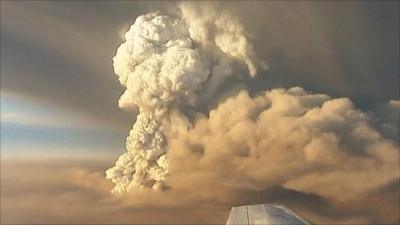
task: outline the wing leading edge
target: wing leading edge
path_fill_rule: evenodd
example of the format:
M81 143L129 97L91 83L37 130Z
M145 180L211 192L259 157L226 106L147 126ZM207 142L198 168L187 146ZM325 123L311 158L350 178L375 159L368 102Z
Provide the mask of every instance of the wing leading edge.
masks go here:
M280 205L266 204L261 204L259 205L249 205L234 207L233 206L230 213L226 225L287 225L291 224L306 225L312 225L297 215L291 210L285 207Z

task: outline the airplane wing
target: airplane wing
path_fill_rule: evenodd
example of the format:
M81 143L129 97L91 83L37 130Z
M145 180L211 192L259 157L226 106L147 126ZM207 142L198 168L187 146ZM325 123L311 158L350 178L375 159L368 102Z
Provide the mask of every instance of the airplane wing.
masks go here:
M232 207L228 219L226 223L228 225L287 225L291 224L306 225L311 225L311 224L297 215L291 210L285 207L280 205L266 204L260 204L258 205L247 205L235 207Z

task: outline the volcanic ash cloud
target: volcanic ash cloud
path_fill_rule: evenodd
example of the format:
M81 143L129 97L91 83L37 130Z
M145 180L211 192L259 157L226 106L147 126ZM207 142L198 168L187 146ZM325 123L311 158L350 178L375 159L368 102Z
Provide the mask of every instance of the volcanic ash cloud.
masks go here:
M262 190L276 186L316 195L340 202L360 199L381 188L399 179L399 145L374 128L369 115L358 110L348 98L333 98L322 94L312 94L299 87L287 89L275 89L252 96L245 90L230 96L209 112L196 112L199 105L212 106L219 86L231 76L246 73L246 67L250 76L256 76L257 68L265 70L265 64L256 58L252 46L246 38L242 25L228 13L218 12L208 5L197 5L185 2L179 5L180 13L176 15L162 15L158 13L151 13L138 17L125 36L126 42L120 46L114 59L114 69L121 83L126 89L118 102L121 108L138 107L139 113L126 141L127 152L120 156L114 167L106 171L106 177L114 183L113 193L121 193L144 188L162 189L167 186L178 192L195 194L196 190L203 190L199 199L221 197L221 193L235 193L238 197L243 190ZM398 105L396 100L391 105Z
M206 116L200 116L192 129L177 129L169 134L170 182L172 186L187 191L199 189L204 193L217 193L213 198L233 190L237 196L244 190L262 190L277 186L302 192L314 194L338 202L358 200L399 179L399 148L398 144L382 135L371 125L369 116L356 108L348 98L334 98L321 94L311 94L299 87L287 89L275 89L261 93L253 98L245 89L223 102ZM215 192L221 188L224 192Z
M125 35L126 41L118 48L114 61L114 71L118 76L120 82L126 89L119 101L120 108L138 107L139 113L126 141L127 152L120 156L115 165L106 171L106 177L115 184L113 192L118 193L127 192L136 188L145 188L162 189L168 173L167 142L164 132L165 128L174 124L168 124L172 114L179 115L176 111L183 106L195 106L198 101L205 101L213 95L220 83L233 74L234 64L242 64L248 68L250 75L254 76L257 72L257 65L265 66L263 62L255 60L251 44L247 41L241 24L228 13L218 13L211 7L195 7L190 3L179 4L180 15L163 15L159 13L151 13L137 17L134 23Z

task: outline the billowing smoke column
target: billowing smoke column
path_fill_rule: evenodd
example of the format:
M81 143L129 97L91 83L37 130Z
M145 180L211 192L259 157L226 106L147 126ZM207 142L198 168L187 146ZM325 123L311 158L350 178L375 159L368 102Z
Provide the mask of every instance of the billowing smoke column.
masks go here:
M221 93L220 84L231 76L246 73L242 68L246 68L251 76L256 76L257 68L265 69L264 63L256 59L252 46L245 37L243 28L237 20L228 13L218 12L210 5L185 3L179 5L179 13L175 15L148 14L138 17L125 35L126 41L118 49L114 61L114 69L121 83L126 89L118 102L121 108L138 107L139 113L126 142L127 152L120 156L114 167L106 171L106 176L115 184L113 193L121 193L143 188L163 189L167 185L179 193L193 195L193 199L219 199L230 203L247 190L262 190L276 186L316 195L338 202L349 202L361 199L399 180L399 145L374 127L369 115L358 110L348 98L334 98L321 94L311 94L299 87L287 89L273 89L252 97L245 89L219 103L208 113L195 112L198 105L209 107L215 103L214 96ZM390 105L383 107L380 114L384 115L391 110L393 119L386 121L381 130L398 135L398 101L391 101ZM190 114L190 120L184 116ZM194 190L203 190L199 194Z
M127 88L119 100L120 108L138 107L139 113L127 139L126 146L127 152L120 156L115 166L106 171L106 177L115 184L113 192L118 193L127 192L136 188L145 188L162 189L168 173L167 141L163 131L173 112L186 105L194 105L199 101L203 101L213 95L220 83L233 73L233 66L237 61L246 66L253 77L257 72L257 65L264 67L263 63L255 60L252 48L245 37L243 29L236 19L226 13L218 13L210 7L204 8L193 6L189 3L179 4L180 13L176 15L162 15L158 13L150 13L138 17L125 35L126 42L119 47L114 58L114 69L119 78L120 83Z

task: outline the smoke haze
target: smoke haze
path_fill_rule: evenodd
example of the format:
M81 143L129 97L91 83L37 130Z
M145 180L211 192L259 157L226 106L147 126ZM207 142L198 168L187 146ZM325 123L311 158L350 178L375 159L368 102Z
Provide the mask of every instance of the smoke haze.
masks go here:
M260 203L284 204L315 224L395 224L399 222L400 161L399 150L399 99L392 99L380 103L369 110L361 110L350 97L324 94L324 86L318 86L310 92L298 82L294 87L283 88L272 79L268 84L266 76L285 76L292 78L296 72L289 68L277 74L277 65L285 65L287 57L269 59L267 50L258 46L270 46L270 51L297 52L302 42L294 42L284 47L276 34L269 33L270 40L265 40L248 31L259 27L261 22L250 16L236 16L238 6L199 2L183 2L162 12L152 10L142 15L138 15L127 29L113 59L114 77L124 88L117 104L129 114L133 124L126 140L126 150L113 162L117 154L101 156L95 154L61 156L56 154L46 157L2 158L1 173L1 211L1 223L56 223L225 224L231 206ZM303 79L328 81L333 86L337 85L351 93L347 88L360 89L337 77L323 74L319 77L314 74ZM237 3L245 10L260 12L253 4ZM333 71L338 70L330 52L325 50ZM278 22L272 24L270 15L263 15L275 30L279 30ZM306 60L295 59L310 68L319 67ZM305 21L314 19L305 17Z

